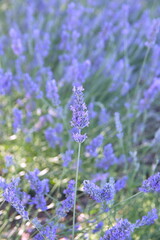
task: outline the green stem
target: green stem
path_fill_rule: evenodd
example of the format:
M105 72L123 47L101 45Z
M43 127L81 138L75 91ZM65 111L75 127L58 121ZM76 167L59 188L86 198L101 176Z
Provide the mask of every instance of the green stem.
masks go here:
M73 221L72 236L72 240L74 240L75 228L75 221L76 209L76 205L77 191L78 177L79 170L80 156L81 147L81 143L79 143L78 148L78 154L76 168L76 176L75 187L74 196L74 200L73 215Z

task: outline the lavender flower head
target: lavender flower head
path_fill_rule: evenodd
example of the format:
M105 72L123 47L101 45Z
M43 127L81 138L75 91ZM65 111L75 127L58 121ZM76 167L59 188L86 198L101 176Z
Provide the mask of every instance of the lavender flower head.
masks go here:
M68 186L69 187L65 190L64 191L63 193L66 195L66 199L62 201L61 201L60 205L56 210L56 214L57 214L59 218L64 217L66 216L69 211L73 208L74 200L74 192L75 182L74 180L70 180Z
M86 105L84 101L83 92L84 90L82 86L74 86L73 89L74 96L73 97L73 101L70 107L70 108L72 112L72 117L71 126L79 130L78 131L78 132L74 134L73 133L73 137L75 141L80 143L82 142L86 139L86 135L85 134L83 135L81 134L81 130L89 125L88 111Z
M13 129L15 133L17 133L19 129L20 130L22 127L22 111L16 108L14 108L13 111L14 122L13 123Z
M55 240L56 238L57 225L56 227L54 224L54 222L51 222L47 225L46 226L42 226L40 222L36 219L32 219L34 220L32 221L35 226L38 230L39 232L34 238L34 240L46 240L44 239L51 240Z
M154 224L156 219L158 219L158 216L157 209L153 208L155 209L153 209L146 214L148 215L143 216L141 220L140 219L136 221L135 226L135 228L141 227L141 226Z
M83 183L84 187L84 191L94 200L98 203L102 203L103 207L104 206L107 204L112 203L110 202L114 199L115 191L115 184L113 179L111 178L109 182L105 184L102 188L98 187L97 185L92 182L88 180L84 180Z
M31 189L35 191L35 195L36 196L32 197L30 204L36 204L37 209L39 208L43 210L44 212L47 209L45 197L45 194L49 192L49 181L48 179L44 179L41 181L38 176L40 170L36 169L32 172L28 172L30 173L26 174L26 178L29 182L31 187Z
M3 196L6 201L10 203L23 218L28 220L29 219L28 216L28 212L25 211L24 205L21 200L20 197L20 193L21 193L18 187L18 185L20 180L21 179L17 178L13 180L8 184L6 184L4 189Z
M159 194L160 190L160 172L159 172L156 174L151 176L146 180L143 181L142 186L138 189L142 192L158 192Z
M104 236L99 239L102 240L124 240L128 239L131 235L131 234L134 230L134 225L130 223L127 219L122 219L118 221L117 224L105 232Z

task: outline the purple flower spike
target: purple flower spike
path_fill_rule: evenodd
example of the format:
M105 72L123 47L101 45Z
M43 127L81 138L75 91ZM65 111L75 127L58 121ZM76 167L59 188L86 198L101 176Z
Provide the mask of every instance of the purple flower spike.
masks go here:
M160 172L158 172L158 173L154 175L149 177L147 180L143 181L142 186L138 189L142 192L160 192Z

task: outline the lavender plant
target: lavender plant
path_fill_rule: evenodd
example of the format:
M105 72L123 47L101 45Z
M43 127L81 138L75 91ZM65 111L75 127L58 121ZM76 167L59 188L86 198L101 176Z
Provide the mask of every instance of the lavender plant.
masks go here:
M34 1L9 0L0 2L0 131L1 135L0 158L0 238L6 240L29 240L33 239L44 240L97 239L101 240L130 239L155 240L159 239L159 193L160 189L159 150L159 127L160 73L159 69L160 51L160 21L159 17L160 7L158 1L143 0L139 1L129 0L125 2L118 0L44 0Z

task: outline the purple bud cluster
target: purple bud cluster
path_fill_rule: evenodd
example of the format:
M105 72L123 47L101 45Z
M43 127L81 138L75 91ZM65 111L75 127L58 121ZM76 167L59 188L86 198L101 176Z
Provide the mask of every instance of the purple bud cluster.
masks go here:
M110 178L110 182L106 183L102 188L98 187L97 185L92 182L88 180L84 180L83 183L85 193L86 193L94 200L98 203L104 203L108 204L109 203L114 199L115 191L115 184L113 180L111 179Z
M57 216L60 218L65 217L73 207L74 201L74 192L75 182L74 180L70 180L68 186L68 187L65 191L64 189L64 193L66 197L66 199L60 202L60 206L57 207L56 212Z
M136 223L133 224L128 221L128 219L120 219L116 224L116 225L106 231L104 235L100 240L125 240L131 237L131 235L134 231L135 229L145 225L149 225L154 224L156 219L158 219L157 210L158 209L152 209L147 215L142 217L142 219L137 220Z
M10 182L11 183L5 184L4 189L3 196L5 200L6 201L10 203L23 218L27 220L29 219L28 214L28 213L29 212L25 211L25 207L21 200L20 195L21 192L20 191L18 187L18 185L20 181L20 179L18 178L15 179Z
M149 225L154 224L156 219L158 219L158 214L157 209L153 208L155 209L153 209L146 214L148 215L143 216L142 219L137 220L135 224L136 229L137 228L145 225Z
M126 219L122 219L118 221L117 224L105 232L104 236L101 238L99 239L102 240L125 240L130 237L132 232L134 231L134 227L133 224L132 224Z
M72 103L70 107L70 108L72 112L72 117L71 126L77 129L78 131L78 132L73 134L73 137L75 141L80 143L84 142L87 136L85 135L87 134L82 135L81 132L81 130L89 125L89 121L88 112L86 105L84 101L83 92L84 90L82 86L77 86L79 87L74 86L73 89L73 98Z
M13 78L12 73L8 71L6 72L4 72L1 68L0 70L0 95L5 95L10 94L12 89L13 83Z
M39 208L43 210L44 212L47 208L45 197L45 193L46 195L49 191L49 180L47 179L40 180L38 176L38 175L40 171L37 169L36 169L32 172L28 172L30 173L26 174L26 179L29 181L31 189L34 190L35 194L35 196L31 198L30 204L35 204L37 209Z
M18 130L22 129L23 124L22 119L22 111L16 108L14 108L13 111L13 119L14 117L13 128L14 132L17 133L18 131Z
M143 181L142 186L138 189L142 192L160 192L160 172L156 173L156 174L151 176L146 180Z
M33 239L36 240L56 240L56 236L57 226L55 226L54 222L51 222L45 226L41 225L41 224L37 219L33 219L33 221L32 221L35 226L39 232L39 233L35 235Z

